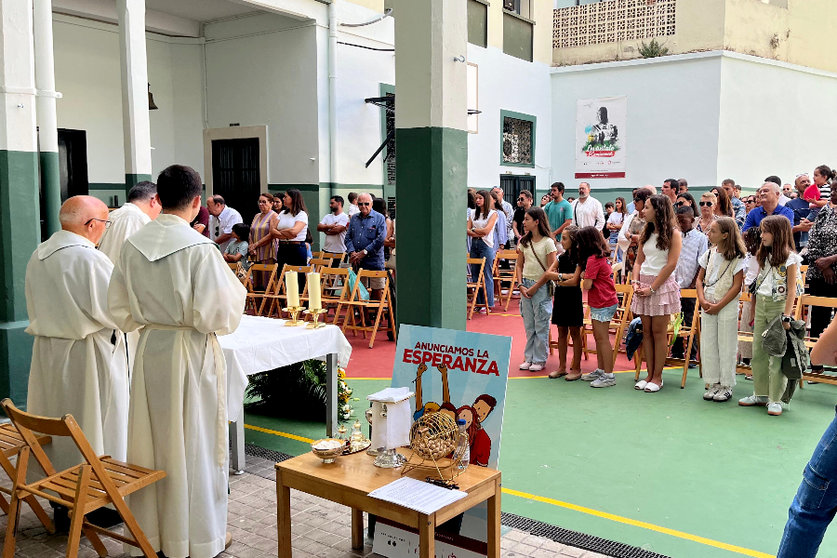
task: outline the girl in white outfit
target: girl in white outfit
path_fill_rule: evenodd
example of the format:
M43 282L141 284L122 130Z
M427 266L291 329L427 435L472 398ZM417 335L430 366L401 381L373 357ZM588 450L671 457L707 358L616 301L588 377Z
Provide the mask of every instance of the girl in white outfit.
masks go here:
M702 397L708 401L726 402L732 397L732 389L735 384L738 320L738 300L743 278L746 249L735 221L729 217L720 217L709 226L708 237L711 247L698 260L700 267L696 283L697 295L701 311L701 328L700 341L703 378L709 386Z

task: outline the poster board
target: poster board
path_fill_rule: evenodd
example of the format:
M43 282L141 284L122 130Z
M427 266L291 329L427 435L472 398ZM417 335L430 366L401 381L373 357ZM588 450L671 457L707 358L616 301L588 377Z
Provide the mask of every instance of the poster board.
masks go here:
M511 337L402 324L399 333L392 379L392 387L408 387L417 394L410 402L414 420L428 412L451 412L466 420L471 442L471 465L498 468L511 345ZM437 529L437 542L464 551L473 557L486 556L486 507L483 503ZM379 519L376 528L373 551L389 558L400 558L414 555L418 545L418 535L399 525Z
M583 179L600 178L626 178L626 136L627 96L578 100L575 130L575 178Z

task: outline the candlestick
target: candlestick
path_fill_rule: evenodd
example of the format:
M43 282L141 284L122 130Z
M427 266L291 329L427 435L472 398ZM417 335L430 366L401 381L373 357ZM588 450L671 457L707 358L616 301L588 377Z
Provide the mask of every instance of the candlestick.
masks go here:
M318 310L322 309L321 292L321 278L320 273L315 272L307 273L308 277L309 310Z
M304 313L313 316L313 321L308 323L306 327L309 329L315 329L325 327L327 323L318 323L319 316L322 314L327 314L328 310L319 308L321 309L310 309L305 311Z
M295 271L287 271L285 274L285 288L287 299L287 304L289 308L300 307L299 294L298 273Z
M298 316L300 312L304 310L304 308L299 306L294 307L290 307L283 308L283 311L289 313L291 317L290 321L286 321L284 325L292 327L293 326L303 325L306 323L298 320Z

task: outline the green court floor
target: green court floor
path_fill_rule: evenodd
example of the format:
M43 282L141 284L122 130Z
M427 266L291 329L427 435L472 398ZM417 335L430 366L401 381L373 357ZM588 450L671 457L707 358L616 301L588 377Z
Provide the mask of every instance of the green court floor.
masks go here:
M616 387L595 390L583 382L522 378L509 380L500 460L504 489L502 510L675 557L773 556L778 546L788 507L800 481L803 468L825 428L833 418L837 387L828 385L805 385L781 417L768 417L764 408L742 408L734 402L712 403L702 400L703 385L695 372L684 390L679 389L679 372L666 371L664 390L654 395L633 390L633 374L618 374ZM285 420L247 414L246 442L295 455L311 449L304 440L323 436L325 424ZM360 417L366 395L389 385L389 380L348 380L362 401L355 402ZM837 557L837 527L825 537L819 557ZM735 399L751 392L752 385L740 376Z

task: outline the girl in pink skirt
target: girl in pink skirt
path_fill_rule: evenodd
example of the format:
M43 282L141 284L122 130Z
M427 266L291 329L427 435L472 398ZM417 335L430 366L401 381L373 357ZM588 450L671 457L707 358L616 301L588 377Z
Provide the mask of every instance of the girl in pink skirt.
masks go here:
M671 314L680 312L680 290L673 273L676 267L682 246L681 234L677 228L672 204L668 196L656 195L648 199L643 210L646 223L640 239L638 252L634 268L634 295L631 311L641 318L643 329L643 347L647 369L647 377L635 384L635 389L651 393L658 392L663 386L662 372L668 352L667 330Z

